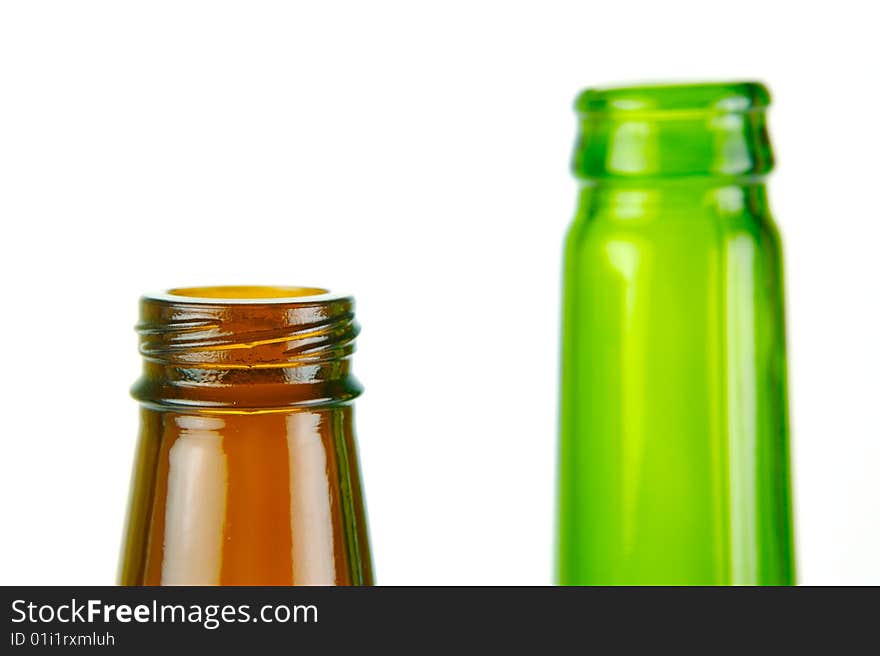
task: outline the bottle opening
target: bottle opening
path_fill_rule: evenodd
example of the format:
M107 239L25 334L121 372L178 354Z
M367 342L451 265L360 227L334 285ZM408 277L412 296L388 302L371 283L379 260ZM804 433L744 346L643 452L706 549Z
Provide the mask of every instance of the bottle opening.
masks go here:
M201 300L213 302L226 300L243 301L255 301L297 299L314 296L321 296L329 294L329 290L321 288L309 287L269 286L209 286L205 287L194 287L174 288L159 296L174 297L184 297L198 301Z

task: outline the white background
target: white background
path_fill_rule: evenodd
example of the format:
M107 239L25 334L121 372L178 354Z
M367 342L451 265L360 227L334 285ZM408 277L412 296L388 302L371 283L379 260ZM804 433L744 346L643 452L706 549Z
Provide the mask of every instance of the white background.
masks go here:
M367 391L358 403L358 426L378 581L387 584L540 584L552 581L559 278L562 236L573 211L576 188L567 168L575 134L572 98L584 86L651 80L761 79L775 97L770 122L779 164L769 189L786 248L799 572L803 584L880 583L880 491L878 266L880 154L877 24L869 2L407 2L36 2L0 4L0 249L3 287L0 297L0 424L1 584L113 583L136 430L137 409L127 390L140 372L134 332L138 294L174 286L225 283L307 284L355 293L363 330L354 366Z

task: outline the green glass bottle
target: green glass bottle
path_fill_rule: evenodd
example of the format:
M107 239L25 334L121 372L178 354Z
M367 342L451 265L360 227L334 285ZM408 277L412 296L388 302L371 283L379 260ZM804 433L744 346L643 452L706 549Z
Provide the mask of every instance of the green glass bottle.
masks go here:
M572 168L581 185L579 206L566 242L562 367L558 579L561 584L600 585L786 585L795 583L789 471L785 346L780 238L769 213L764 179L774 164L764 121L769 93L756 82L631 87L584 91L576 102L581 129Z

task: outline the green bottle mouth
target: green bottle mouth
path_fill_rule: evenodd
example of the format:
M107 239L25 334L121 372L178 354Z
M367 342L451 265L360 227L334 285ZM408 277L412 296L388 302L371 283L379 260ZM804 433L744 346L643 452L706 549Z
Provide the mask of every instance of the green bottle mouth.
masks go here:
M586 89L577 98L575 107L579 114L600 114L625 113L631 116L635 113L644 114L679 112L701 112L716 113L762 111L770 104L770 93L763 84L756 82L657 84Z
M698 178L732 178L761 176L772 170L773 158L766 127L766 109L770 103L770 94L765 86L756 82L732 82L728 83L663 84L587 89L578 96L575 106L579 119L580 131L574 155L573 172L580 179L598 181L624 181L629 179Z

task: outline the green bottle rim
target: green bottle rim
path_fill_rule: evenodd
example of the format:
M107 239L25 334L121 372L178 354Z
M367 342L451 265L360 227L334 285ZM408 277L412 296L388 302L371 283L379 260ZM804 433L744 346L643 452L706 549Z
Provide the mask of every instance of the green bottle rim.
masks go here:
M581 92L576 99L575 108L579 114L596 114L678 112L737 112L761 111L769 105L771 100L769 91L762 83L754 81L720 82L669 84L653 84L589 88Z
M573 173L580 179L612 183L646 179L723 178L763 176L773 168L773 157L766 126L766 109L770 102L770 93L760 82L727 82L637 85L587 89L578 96L575 106L578 115L579 131L573 161Z

